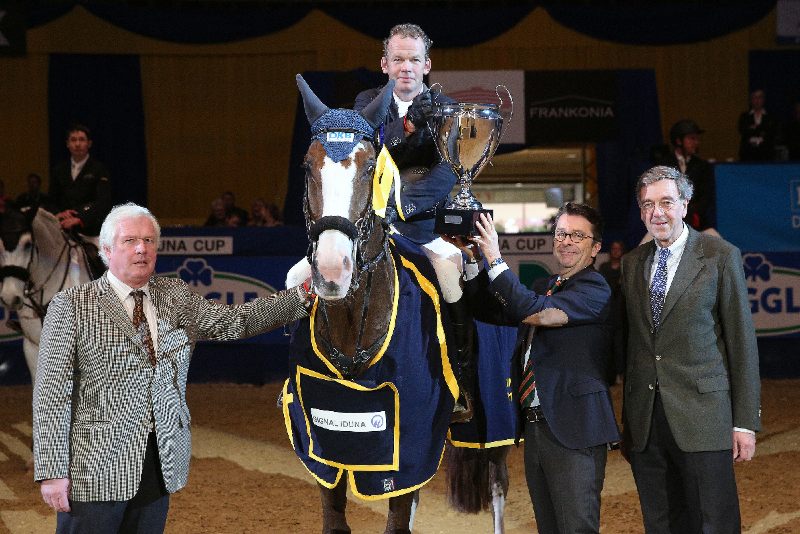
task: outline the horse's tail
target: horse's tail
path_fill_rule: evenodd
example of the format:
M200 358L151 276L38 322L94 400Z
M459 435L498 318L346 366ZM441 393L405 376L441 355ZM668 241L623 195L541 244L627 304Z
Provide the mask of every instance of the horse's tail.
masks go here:
M459 512L474 514L491 509L492 497L492 482L490 478L489 453L484 449L455 447L448 442L446 446L445 455L446 478L448 490L448 503Z

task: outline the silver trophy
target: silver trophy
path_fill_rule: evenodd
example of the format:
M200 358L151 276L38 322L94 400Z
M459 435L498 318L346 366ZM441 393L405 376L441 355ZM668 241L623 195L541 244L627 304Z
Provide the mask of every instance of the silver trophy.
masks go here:
M476 235L475 222L481 213L492 214L492 210L485 210L471 191L471 185L477 175L490 160L498 147L501 137L513 114L513 100L506 86L498 85L495 90L501 104L464 103L440 104L435 110L429 125L442 160L450 164L459 181L460 191L443 209L437 210L435 230L438 234L455 235ZM501 88L507 96L511 109L505 117L501 111L503 100L500 93Z

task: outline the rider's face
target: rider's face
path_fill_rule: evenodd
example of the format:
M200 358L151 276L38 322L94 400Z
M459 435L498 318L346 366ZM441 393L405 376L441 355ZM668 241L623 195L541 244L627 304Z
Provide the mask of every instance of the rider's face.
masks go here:
M121 220L117 225L115 237L111 248L105 247L105 252L108 259L109 269L118 279L134 289L140 288L146 284L154 271L157 253L157 234L152 222L146 215Z
M394 92L402 101L409 101L421 92L424 75L428 74L431 68L431 61L426 57L423 39L395 35L388 42L386 55L381 58L382 73L388 74L389 80L396 80Z

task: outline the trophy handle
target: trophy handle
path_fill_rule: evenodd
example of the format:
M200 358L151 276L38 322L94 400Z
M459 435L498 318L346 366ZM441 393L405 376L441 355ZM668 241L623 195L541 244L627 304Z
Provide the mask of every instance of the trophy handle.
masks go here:
M505 85L496 85L496 94L500 102L499 110L503 120L503 125L500 134L499 139L502 139L503 135L508 127L513 115L513 99L511 93ZM510 110L507 114L503 112L503 107L504 101L501 95L501 89L507 97L510 104Z

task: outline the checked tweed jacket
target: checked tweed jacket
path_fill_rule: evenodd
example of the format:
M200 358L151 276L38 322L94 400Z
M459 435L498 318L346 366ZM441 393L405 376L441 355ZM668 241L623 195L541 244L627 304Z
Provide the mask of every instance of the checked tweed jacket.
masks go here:
M227 306L201 298L179 279L152 277L149 283L150 296L157 315L158 342L156 367L151 366L141 337L134 328L121 302L104 275L98 280L58 293L50 303L44 323L33 400L34 479L71 478L70 499L78 501L122 501L131 499L137 492L153 413L162 472L167 490L172 494L186 484L191 453L191 420L185 399L186 380L192 352L197 339L228 340L252 336L306 316L304 297L298 289L285 290L265 299L257 299L244 305Z

